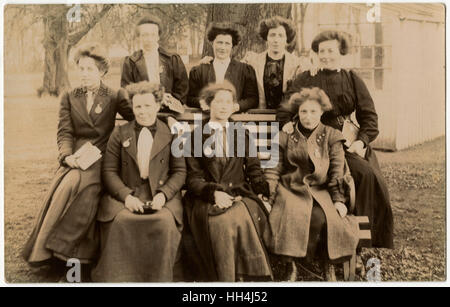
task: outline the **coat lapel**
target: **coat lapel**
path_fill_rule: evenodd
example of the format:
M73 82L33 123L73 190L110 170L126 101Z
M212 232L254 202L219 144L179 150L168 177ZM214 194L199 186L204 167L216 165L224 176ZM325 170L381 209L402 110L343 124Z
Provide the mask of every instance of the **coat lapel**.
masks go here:
M228 80L228 81L232 82L232 80L235 80L234 75L236 71L235 67L236 65L236 61L232 59L231 60L229 64L225 73L224 79ZM237 89L236 90L237 92Z
M139 54L140 55L138 59L135 61L136 67L140 76L144 79L142 80L149 80L146 63L143 54L142 49Z
M208 64L207 72L206 77L207 75L207 79L205 85L209 83L214 83L216 82L216 78L215 73L213 62L212 62Z
M164 123L157 119L156 126L156 132L153 141L149 165L149 182L151 191L153 196L155 196L158 185L158 182L160 175L159 173L162 171L159 161L154 159L159 152L171 142L172 136L168 127Z
M170 67L169 59L165 56L161 56L166 54L164 50L160 48L158 49L159 59L159 67L160 71L159 72L160 82L165 88L166 92L168 92L171 88L169 75L166 73L169 71Z
M75 93L70 101L73 108L80 116L84 121L94 128L94 124L88 113L87 114L86 103L87 103L85 94L81 93L81 89L77 89L76 88Z
M156 123L157 127L154 139L151 150L150 163L154 158L167 144L171 142L172 138L172 136L169 129L164 123L159 120L158 119Z
M261 84L260 89L262 89L262 96L265 97L264 88L264 84L263 82L265 65L266 63L267 51L257 55L257 57L256 70L256 74L258 82Z
M202 151L203 158L202 158L206 163L207 169L209 173L214 180L216 182L220 182L220 179L222 170L220 164L216 159L215 157L206 157L202 146ZM202 133L202 145L203 146L208 138L212 136L212 134ZM204 119L202 125L202 131L205 131L203 130L208 121L208 120Z
M135 121L133 121L128 124L122 126L121 131L122 131L121 136L121 141L122 145L125 149L125 150L133 160L135 162L136 166L138 165L137 160L137 142L135 130Z
M324 127L322 123L319 123L318 127L314 130L310 136L307 141L308 145L308 154L310 158L314 165L314 172L310 175L311 179L320 177L318 173L322 172L321 167L323 156L322 158L323 153L322 150L323 146L322 142L326 141L322 135L324 132ZM320 143L317 141L320 140Z
M93 105L89 114L94 124L96 124L100 118L102 118L105 113L110 106L110 98L108 89L107 89L103 83L101 83L101 85L97 95L95 96ZM96 109L100 109L100 113L96 113Z

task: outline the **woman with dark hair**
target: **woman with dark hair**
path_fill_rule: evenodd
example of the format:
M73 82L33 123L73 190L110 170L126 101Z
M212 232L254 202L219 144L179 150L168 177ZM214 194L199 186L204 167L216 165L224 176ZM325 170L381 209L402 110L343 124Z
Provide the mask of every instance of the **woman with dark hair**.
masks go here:
M108 194L102 197L97 218L100 223L101 245L101 255L97 265L92 274L93 282L173 282L173 270L177 257L183 222L183 211L180 191L186 179L186 166L184 157L176 158L171 154L171 145L174 138L166 124L156 118L161 105L164 89L159 85L144 81L139 83L130 85L126 88L130 94L136 120L115 128L108 142L102 169L102 177Z
M359 227L350 220L345 218L347 213L345 189L344 183L352 179L344 172L345 161L343 145L344 139L340 131L319 122L323 112L331 110L332 106L326 94L318 87L310 89L305 88L299 93L294 93L284 107L297 115L294 124L294 132L290 135L284 132L280 132L278 166L272 169L266 169L266 174L270 187L270 201L273 205L269 218L271 229L270 236L265 237L269 249L273 254L281 255L286 266L284 279L291 281L296 281L296 267L293 259L306 257L306 263L311 262L317 254L328 267L329 261L336 261L352 255L357 247L358 239L356 235ZM333 275L327 275L327 279L331 279ZM329 270L324 271L329 274Z
M24 258L31 265L37 265L44 264L55 258L65 261L71 258L76 258L85 264L90 263L97 257L97 242L94 238L94 227L98 204L102 191L100 176L101 158L86 169L80 159L84 159L77 151L84 145L89 143L98 148L100 153L104 153L109 136L115 125L116 114L120 113L125 120L133 120L134 116L125 91L123 90L116 91L106 86L102 81L103 76L108 72L109 62L104 51L97 45L82 46L76 53L74 58L80 73L81 86L63 94L60 105L57 138L60 165L43 204L35 226L23 251Z
M211 281L269 280L272 275L270 264L261 237L267 225L267 211L263 202L269 195L269 187L266 181L258 158L250 155L250 143L244 127L229 121L236 103L236 93L234 87L228 82L208 85L201 93L201 107L210 113L209 121L196 128L202 131L194 131L191 135L202 135L203 150L200 156L193 154L187 160L187 192L184 200L188 223L201 259L198 271L204 276L199 278ZM186 251L190 255L194 255L195 251Z
M252 108L256 108L258 104L258 91L255 73L254 69L250 65L239 62L231 58L233 47L239 44L241 37L238 30L228 23L215 23L210 26L207 33L207 37L213 48L214 54L214 58L208 63L203 63L192 68L189 75L189 83L188 106L193 107L200 107L199 102L200 91L207 85L212 82L222 83L225 79L235 86L237 102L235 112L244 112Z
M286 50L287 46L293 42L296 36L295 28L290 21L279 16L276 16L271 18L263 20L259 26L259 34L262 39L267 42L267 51L258 54L248 53L243 61L249 64L255 69L258 86L259 98L259 109L276 109L282 101L283 94L286 90L288 81L294 78L300 67L300 59L296 56Z
M311 76L309 72L305 72L297 76L286 92L286 99L303 88L317 86L324 90L330 98L332 105L332 109L324 113L321 119L322 123L328 125L344 132L347 139L345 151L345 156L356 185L356 204L355 215L362 216L368 216L371 224L372 246L376 247L393 248L393 218L388 189L380 170L376 155L369 145L378 136L378 119L373 100L363 80L353 71L349 71L341 68L341 57L349 52L349 44L345 34L337 31L325 31L316 36L312 43L312 49L318 56L321 68L315 76ZM289 123L282 128L290 133L294 130L292 122L288 123L295 114L281 107L277 113L277 118L282 124ZM352 135L347 133L347 128L343 131L343 126L350 127L349 117L354 111L359 125L359 131L352 141Z

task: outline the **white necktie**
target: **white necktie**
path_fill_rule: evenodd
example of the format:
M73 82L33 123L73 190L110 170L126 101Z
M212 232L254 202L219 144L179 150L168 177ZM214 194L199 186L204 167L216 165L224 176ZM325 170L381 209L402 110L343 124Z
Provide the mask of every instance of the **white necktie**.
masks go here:
M86 105L88 115L89 114L91 110L94 103L94 101L93 92L91 91L87 91L86 101L87 101Z
M150 131L145 127L143 127L140 132L137 144L137 160L141 178L144 179L148 178L149 173L149 169L150 157L153 141L153 137Z

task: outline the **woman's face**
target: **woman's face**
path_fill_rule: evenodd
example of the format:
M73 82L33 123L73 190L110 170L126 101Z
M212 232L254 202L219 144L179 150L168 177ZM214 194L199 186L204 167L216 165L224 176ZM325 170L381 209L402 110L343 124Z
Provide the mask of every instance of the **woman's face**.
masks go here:
M95 88L99 86L103 73L104 72L100 71L96 64L96 62L93 58L84 56L79 59L78 64L78 68L80 76L81 86L89 88Z
M341 59L341 55L339 49L339 42L336 40L327 40L329 41L324 41L319 44L318 49L318 55L320 63L322 68L333 69L339 69L341 65L340 61Z
M234 105L233 96L231 92L226 90L221 90L216 93L210 105L210 120L220 122L227 121L234 111Z
M233 45L232 42L232 36L230 35L225 35L219 34L221 35L217 35L212 45L213 47L215 59L216 58L220 60L224 60L231 57L231 53Z
M138 94L134 96L132 100L133 104L133 112L136 118L137 123L143 126L148 126L153 125L156 119L157 115L160 108L160 104L155 101L154 95L150 93L144 94Z
M153 50L157 48L158 47L159 37L159 29L158 25L154 24L143 24L138 26L139 37L139 41L140 45L144 52L148 52Z
M299 108L298 113L301 125L305 128L312 130L312 129L316 128L320 121L321 117L323 113L321 106L317 100L308 99L307 101L303 102Z
M271 29L268 31L267 40L269 52L271 51L272 52L281 53L285 51L287 43L287 37L285 29L283 26L279 26Z

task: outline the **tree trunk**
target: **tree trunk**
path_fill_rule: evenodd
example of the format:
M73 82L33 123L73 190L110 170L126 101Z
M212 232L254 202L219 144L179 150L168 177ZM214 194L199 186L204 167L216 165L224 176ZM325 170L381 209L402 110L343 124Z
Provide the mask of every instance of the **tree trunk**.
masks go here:
M208 9L206 30L212 22L233 22L241 32L242 36L241 43L233 49L233 56L240 60L248 51L261 52L266 48L265 42L260 37L258 31L259 27L259 23L262 19L278 15L287 18L291 18L291 4L243 4L234 3L230 4L211 4ZM205 32L203 51L203 56L209 55L212 56L213 52L211 45L207 39L207 33ZM295 46L295 41L293 46L289 46L290 52Z
M47 95L57 96L65 90L70 89L70 84L68 74L68 56L71 49L74 46L99 22L113 6L108 4L103 6L101 11L93 16L88 22L81 24L70 24L74 27L70 30L67 18L68 7L65 5L44 5L41 7L44 11L44 39L43 43L45 50L45 56L43 86L38 91L38 96Z
M62 16L54 17L49 14L46 19L44 25L45 28L44 35L45 61L44 66L44 75L43 86L38 91L39 97L46 94L54 96L58 96L63 91L70 88L70 84L67 71L69 47L67 39L66 30L67 24Z
M300 52L302 56L306 54L306 51L304 39L304 28L305 18L306 12L308 5L307 3L303 4L300 4L300 31L299 35L300 39L301 50Z

